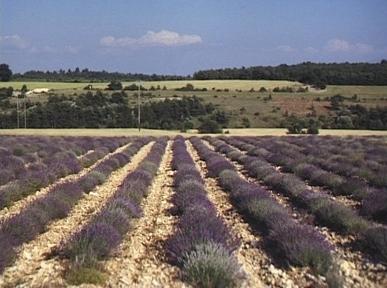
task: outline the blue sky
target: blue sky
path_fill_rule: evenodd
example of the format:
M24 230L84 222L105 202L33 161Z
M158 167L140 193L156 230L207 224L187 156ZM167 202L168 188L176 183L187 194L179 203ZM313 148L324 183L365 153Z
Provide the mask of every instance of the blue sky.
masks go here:
M122 0L68 0L64 1L48 0L0 0L0 62L9 64L14 72L22 72L28 70L43 70L85 68L111 71L180 74L190 74L199 69L264 65L291 64L306 61L326 62L361 61L379 61L387 56L387 0L381 0L244 0L144 0L140 1Z

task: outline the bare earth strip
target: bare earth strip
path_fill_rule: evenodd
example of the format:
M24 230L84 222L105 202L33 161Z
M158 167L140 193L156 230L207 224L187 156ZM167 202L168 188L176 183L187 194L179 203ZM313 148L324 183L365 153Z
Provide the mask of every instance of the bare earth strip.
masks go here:
M43 197L56 186L62 183L69 181L73 181L85 175L95 167L101 162L112 156L112 155L120 152L127 148L130 144L130 143L116 149L114 152L108 154L99 160L91 166L82 170L78 173L69 175L60 179L54 183L41 189L30 195L12 204L12 206L8 208L4 208L4 209L0 211L0 223L5 220L17 214L33 202L38 199Z
M18 254L19 256L15 264L7 268L0 279L0 287L6 286L11 287L18 285L18 287L61 287L66 286L62 278L63 268L61 261L55 258L51 259L45 259L48 254L61 243L67 239L76 231L91 219L114 193L125 177L139 165L149 152L154 142L152 142L141 148L139 152L131 158L130 163L112 173L105 183L97 187L78 202L67 217L54 222L49 226L47 232L42 234L34 240L22 246Z
M158 173L150 189L147 198L142 202L143 216L134 223L134 230L128 234L122 244L114 255L105 263L105 267L110 277L108 284L109 287L188 287L179 280L179 269L167 263L165 257L163 244L172 235L176 222L176 217L171 215L169 211L172 205L170 201L173 194L173 172L171 166L172 155L171 142L169 142L166 148L166 152L160 165Z
M367 256L358 251L354 251L351 247L351 243L355 241L355 237L351 235L341 235L325 227L315 226L313 228L325 236L328 241L333 245L335 251L334 253L336 262L338 263L339 272L344 280L343 287L357 287L361 288L366 287L387 287L387 267L381 264L373 263L369 260ZM271 192L273 197L282 205L292 211L292 216L300 222L303 223L313 221L313 216L305 210L298 209L292 204L290 198L268 188L266 189ZM229 159L234 164L237 169L239 174L250 182L265 186L262 181L246 176L243 172L244 169L242 165ZM202 141L213 151L214 147L206 141ZM316 187L307 185L314 192ZM307 275L307 277L311 279L316 278L312 275ZM244 152L233 146L232 147L241 152Z
M222 217L235 235L239 237L241 241L241 246L237 253L237 257L239 261L248 275L247 283L244 284L245 287L256 287L263 286L261 282L274 287L306 287L311 282L304 279L306 278L301 276L301 269L292 268L288 271L276 268L272 262L261 248L263 240L260 236L253 232L249 224L245 222L241 215L237 211L230 202L228 196L217 183L215 179L204 177L207 170L205 162L201 161L196 151L191 144L187 142L188 149L194 160L198 165L205 181L206 190L208 191L208 197L215 206Z

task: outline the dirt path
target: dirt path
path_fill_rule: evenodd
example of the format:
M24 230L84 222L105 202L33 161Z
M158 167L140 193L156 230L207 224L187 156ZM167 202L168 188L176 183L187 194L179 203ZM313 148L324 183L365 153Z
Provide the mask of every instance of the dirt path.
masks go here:
M45 260L46 256L63 241L69 238L74 232L91 219L114 193L119 185L123 181L127 174L136 168L149 152L154 142L152 142L143 147L131 160L127 165L113 172L103 185L96 187L93 191L86 195L79 201L66 218L54 222L48 226L47 232L40 235L34 240L22 246L18 254L18 258L14 264L6 269L0 279L0 286L14 287L18 284L21 287L57 287L66 286L62 278L63 266L61 262L56 258Z
M69 175L58 180L54 183L41 189L30 195L20 200L13 203L9 208L5 208L0 211L0 223L5 220L17 214L26 207L36 200L43 197L56 186L62 183L69 181L73 181L85 175L100 163L113 155L122 151L132 144L129 143L116 149L115 151L106 155L91 166L82 170L78 173Z
M86 153L81 155L77 156L77 159L80 160L85 157L86 157L90 154L94 152L96 150L88 150Z
M171 207L170 199L173 194L173 172L171 166L172 157L171 140L166 148L166 151L159 168L158 174L155 179L150 190L149 194L142 204L143 210L143 217L139 218L136 223L133 231L127 235L122 244L115 255L105 263L105 267L110 277L107 286L112 287L188 287L185 284L179 281L179 269L168 264L165 260L163 242L172 235L176 221L176 217L171 215L168 211Z
M315 225L314 228L326 237L326 238L335 248L334 256L339 266L340 272L344 280L344 287L387 287L387 267L381 264L372 263L364 254L358 251L354 251L351 247L351 243L355 241L355 237L350 235L340 235L325 227L322 227ZM279 203L290 210L293 217L301 223L309 223L313 222L313 216L304 210L301 210L295 207L289 197L287 197L282 194L272 190L270 188L266 188ZM248 176L242 165L229 159L227 159L235 165L240 175L250 182L266 187L263 182ZM202 141L211 149L215 149L212 145L206 141ZM308 278L313 279L313 275L307 275ZM233 146L232 147L239 151L244 152ZM316 187L309 186L312 190Z

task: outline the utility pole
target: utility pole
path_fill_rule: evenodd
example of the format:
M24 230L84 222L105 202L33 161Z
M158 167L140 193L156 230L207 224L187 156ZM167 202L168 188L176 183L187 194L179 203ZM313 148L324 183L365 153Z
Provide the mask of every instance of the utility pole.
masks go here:
M17 103L17 126L18 130L20 128L19 117L19 94L16 95L17 99L16 101Z
M141 79L138 83L138 129L140 133L141 129L141 101L140 103L141 99L140 97L141 89Z
M23 97L24 111L24 127L26 130L27 126L27 121L26 104L27 98L26 93L28 90L26 85L23 85L22 89L21 87L21 92Z
M26 130L27 126L27 120L26 116L27 117L26 109L26 105L27 97L26 99L26 94L24 91L23 95L24 93L24 127Z

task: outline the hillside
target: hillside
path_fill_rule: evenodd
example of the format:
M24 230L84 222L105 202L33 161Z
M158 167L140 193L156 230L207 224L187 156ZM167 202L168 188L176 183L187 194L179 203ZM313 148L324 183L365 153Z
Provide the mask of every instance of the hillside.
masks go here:
M266 128L281 127L281 123L286 120L287 116L294 114L298 117L304 117L312 114L316 117L331 117L335 114L331 109L330 98L335 95L340 95L344 96L343 105L347 107L353 105L359 105L368 109L378 107L387 107L387 86L359 86L329 85L323 90L318 90L298 82L271 80L184 80L180 81L145 81L140 84L149 91L142 91L142 103L152 103L162 101L166 99L179 99L196 95L207 104L213 104L218 110L226 112L229 118L228 128L241 128L245 127ZM52 89L48 94L29 94L28 99L29 103L45 103L50 95L76 97L87 92L84 88L89 83L39 82L0 82L0 87L12 87L19 90L25 83L28 89L43 88ZM134 108L137 104L137 91L126 90L125 93L128 97L128 105ZM95 93L99 89L106 89L109 83L91 83L92 87L91 93ZM184 87L189 83L193 85L194 91L177 91L176 89ZM289 87L295 92L272 92L276 87L282 89ZM136 82L122 82L123 87L128 87ZM11 105L15 105L16 101L15 97L10 100ZM4 105L2 111L9 111L10 107ZM309 88L304 92L297 92L301 88ZM103 91L111 95L114 91ZM195 126L197 121L193 119Z

